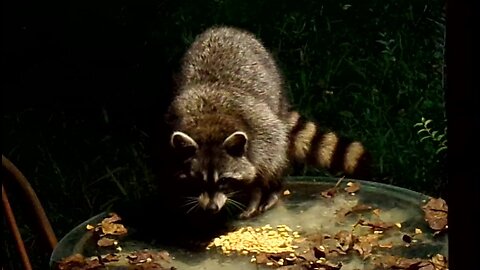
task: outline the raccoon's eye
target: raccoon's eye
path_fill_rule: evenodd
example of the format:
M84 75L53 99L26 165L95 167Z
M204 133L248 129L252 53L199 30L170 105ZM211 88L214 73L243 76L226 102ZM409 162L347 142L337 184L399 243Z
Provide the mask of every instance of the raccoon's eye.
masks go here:
M228 187L237 182L238 182L238 179L233 178L229 177L223 177L219 179L217 183L218 183L219 187Z
M221 177L218 181L219 184L225 184L233 180L231 179L233 178L225 177Z
M203 181L204 183L204 178L202 173L201 172L191 171L191 174L194 179Z

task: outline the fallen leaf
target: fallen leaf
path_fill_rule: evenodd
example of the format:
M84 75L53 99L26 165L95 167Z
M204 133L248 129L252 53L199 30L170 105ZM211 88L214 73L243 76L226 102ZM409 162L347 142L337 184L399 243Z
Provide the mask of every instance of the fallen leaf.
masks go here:
M105 237L101 237L97 242L97 245L101 247L106 247L113 246L117 244L118 244L118 242L117 240Z
M430 228L436 231L445 231L448 227L448 207L445 201L440 198L436 199L432 197L422 208L425 213L425 219L429 225Z
M344 190L349 193L354 193L360 190L360 184L357 182L349 182L348 181L347 186Z

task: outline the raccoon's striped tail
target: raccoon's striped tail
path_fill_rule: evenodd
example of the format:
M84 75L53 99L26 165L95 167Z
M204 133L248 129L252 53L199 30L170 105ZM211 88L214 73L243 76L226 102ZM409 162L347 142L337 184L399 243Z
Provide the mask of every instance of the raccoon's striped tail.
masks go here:
M311 121L308 121L297 112L291 112L289 117L290 133L289 158L296 163L299 163L315 167L324 168L333 174L342 173L348 177L360 179L366 179L370 177L371 171L371 160L370 155L361 143L338 135L334 132L322 131L317 124Z

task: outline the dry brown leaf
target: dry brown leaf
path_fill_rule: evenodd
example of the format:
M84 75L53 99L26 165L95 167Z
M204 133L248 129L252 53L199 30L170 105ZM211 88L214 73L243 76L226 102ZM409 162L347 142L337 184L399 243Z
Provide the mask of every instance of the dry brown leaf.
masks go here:
M110 213L109 216L110 217L104 218L102 222L110 223L114 223L120 221L121 219L121 218L118 214L114 213Z
M65 258L57 265L57 269L62 270L93 270L103 268L103 264L99 262L97 258L92 259L86 258L83 255L79 254L75 254Z
M437 254L433 256L430 261L434 264L435 268L435 270L448 270L448 262L446 257L440 254Z
M330 188L322 192L321 191L321 196L325 197L326 198L333 198L336 194L338 190L338 188L337 187L334 187Z
M356 250L364 259L371 255L371 254L373 247L379 246L378 245L378 243L379 235L375 234L370 234L366 235L358 236L353 246L353 250Z
M116 254L113 254L112 253L102 256L102 262L108 263L106 262L112 262L119 261L120 257Z
M106 247L113 246L117 244L118 244L118 242L117 240L106 237L102 237L97 241L97 245L101 247Z
M397 228L395 224L394 223L379 221L366 221L362 219L359 219L357 223L358 225L367 226L372 228L372 230L376 231L385 230L393 228Z
M425 213L425 219L429 225L430 228L436 231L445 231L448 227L448 207L445 201L440 198L436 199L432 197L422 208Z
M334 238L338 240L338 245L337 247L341 250L345 252L349 250L351 247L353 243L354 238L351 232L344 230L342 230L335 235Z
M349 182L348 181L347 186L344 190L349 193L354 193L360 190L360 185L361 187L360 183L356 182Z
M101 226L103 234L108 235L124 235L128 232L126 228L122 224L110 223L102 222Z

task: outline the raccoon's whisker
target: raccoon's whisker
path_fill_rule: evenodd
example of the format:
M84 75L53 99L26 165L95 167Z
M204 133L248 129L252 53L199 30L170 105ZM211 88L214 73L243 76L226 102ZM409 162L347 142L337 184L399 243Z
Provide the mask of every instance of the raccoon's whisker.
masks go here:
M192 211L199 206L198 202L197 204L195 204L186 211L186 214L188 214Z
M238 209L243 212L245 209L235 204L230 204L225 207L230 215L230 216L232 215L232 211L229 210L234 209Z
M227 201L231 202L230 203L238 205L242 207L246 207L244 204L236 200L229 198L227 198Z
M186 196L182 198L193 200L196 200L197 198L198 197L190 196Z
M232 213L228 204L225 204L225 208L228 214L228 216L232 216Z
M245 208L245 205L244 204L237 201L233 199L229 198L226 200L232 204L240 206Z
M228 203L228 200L224 207L226 210L229 218L235 217L235 215L236 209L240 209L241 212L245 211L240 207L234 204Z
M198 202L196 200L192 200L190 201L189 201L182 205L182 207L186 207L196 203Z
M238 191L234 191L227 193L226 194L227 197L232 196L239 193L241 191L236 190Z
M235 200L228 198L227 199L227 203L228 203L233 206L243 211L244 210L246 209L246 206L243 204Z
M194 197L184 197L185 201L185 203L180 207L186 207L196 203L198 203L198 198Z

